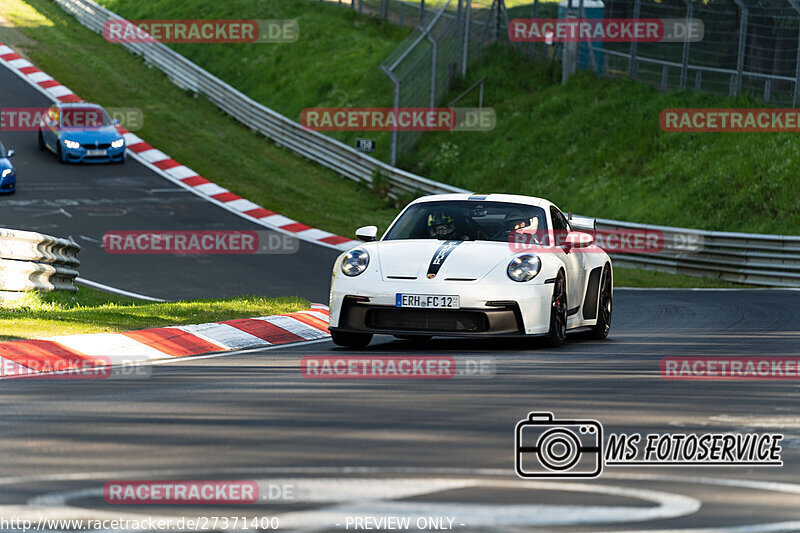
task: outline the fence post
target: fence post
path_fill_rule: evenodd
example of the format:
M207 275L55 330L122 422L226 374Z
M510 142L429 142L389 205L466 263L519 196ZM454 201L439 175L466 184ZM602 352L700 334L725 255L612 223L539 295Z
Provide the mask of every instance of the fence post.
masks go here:
M638 79L637 49L637 41L633 40L631 44L630 52L629 69L629 77L635 80ZM637 20L640 16L641 0L635 0L634 5L634 11L633 18Z
M685 90L688 76L688 66L690 46L689 33L693 18L693 6L690 0L684 0L687 9L686 16L686 26L687 24L685 40L683 45L682 66L680 81L680 88Z
M736 92L732 93L737 95L741 93L744 64L744 59L746 48L746 41L748 17L748 9L742 0L734 0L734 1L741 11L740 24L740 33L738 49L736 82L733 90Z
M464 35L462 53L461 61L462 63L461 70L462 77L466 77L469 47L469 42L471 38L471 0L466 0L464 22Z
M538 0L534 0L532 9L532 13L531 18L533 19L537 19L538 13ZM529 47L529 55L535 56L535 47L536 43L532 40Z
M379 66L393 83L393 109L396 114L399 107L400 91L400 81L390 69L383 65ZM396 128L391 132L390 151L390 164L395 167L397 156L398 132Z
M429 107L434 109L436 101L435 99L436 77L437 56L438 50L438 44L429 31L425 37L431 42L432 48L431 73L430 94L430 102Z
M420 26L423 26L424 22L425 14L425 0L420 0L420 4L419 23Z
M798 33L798 38L796 62L795 77L795 88L793 98L793 104L796 108L800 103L800 30ZM796 0L788 0L788 1L796 12L800 15L800 6Z

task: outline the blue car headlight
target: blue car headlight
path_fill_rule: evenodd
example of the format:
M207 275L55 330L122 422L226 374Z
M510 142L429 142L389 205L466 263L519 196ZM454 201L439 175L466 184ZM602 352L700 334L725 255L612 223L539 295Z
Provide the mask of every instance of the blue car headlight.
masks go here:
M507 274L510 279L517 282L526 282L531 280L538 274L541 269L541 261L539 257L535 255L521 255L512 259L507 268Z
M1 173L0 178L5 178L15 173L13 169L5 169L2 171L2 175Z
M76 149L80 148L80 143L76 141L68 140L63 140L64 144L67 148L72 149Z
M121 139L116 140L111 143L111 147L115 149L116 149L120 148L124 146L125 142L123 138L119 138Z

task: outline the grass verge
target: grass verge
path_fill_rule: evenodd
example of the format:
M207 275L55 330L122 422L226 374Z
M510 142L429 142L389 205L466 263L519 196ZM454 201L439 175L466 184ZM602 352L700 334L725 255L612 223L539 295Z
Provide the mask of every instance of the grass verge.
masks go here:
M309 302L300 298L266 298L255 296L242 296L233 298L168 302L145 302L102 292L81 286L76 294L54 292L48 293L32 292L19 301L0 303L0 341L8 341L74 334L129 331L152 327L160 327L193 324L287 313L308 308Z
M787 208L797 197L797 184L787 187L790 194L778 204L784 219L764 215L756 221L737 210L755 203L755 214L763 213L785 180L781 176L750 186L749 192L734 193L742 202L731 202L713 180L719 169L709 169L713 158L699 147L704 163L691 179L684 179L680 168L706 136L659 136L656 112L667 103L679 108L683 92L663 95L645 86L626 81L597 81L578 75L563 89L550 67L532 64L513 50L497 47L470 74L491 76L486 99L498 112L498 127L492 132L427 134L406 166L433 178L481 191L528 193L550 198L565 210L615 218L700 227L730 228L730 219L751 225L747 230L786 232L786 223L799 225L797 211ZM41 67L84 97L108 106L140 107L146 115L142 137L210 179L263 206L316 227L350 236L358 225L376 224L384 230L398 210L373 192L273 145L228 117L204 99L189 96L130 53L86 29L52 3L42 0L0 0L0 10L27 39L17 45ZM408 32L335 5L308 0L275 0L268 3L240 0L223 3L207 0L133 2L129 0L106 0L102 3L130 18L298 18L305 38L292 45L175 45L180 52L258 100L291 117L310 106L390 106L390 93L377 66ZM633 286L730 286L722 282L621 269L616 283ZM742 182L749 165L728 163L724 170L737 171L737 178L723 181L727 185ZM772 162L782 168L800 152L788 145L785 159ZM714 99L708 95L692 95L693 99ZM640 111L656 122L642 121ZM379 140L379 152L388 145ZM651 154L655 142L660 151Z
M144 62L118 45L110 45L102 37L81 26L75 19L47 0L0 0L0 12L25 38L16 42L15 32L3 32L7 44L17 47L41 68L84 98L110 107L119 106L140 108L144 115L144 126L137 134L177 160L189 166L201 175L264 207L308 224L351 237L355 229L374 220L392 220L397 209L364 186L342 178L333 172L279 147L230 118L204 98L198 98L177 88L157 69L147 67ZM285 96L302 90L287 81L294 75L293 57L280 55L273 61L285 65L274 72L258 62L248 64L247 69L258 71L256 84ZM368 43L362 54L382 58L386 50L371 51ZM329 85L328 90L335 98L344 91L340 85ZM338 6L325 6L314 1L313 6L338 11ZM192 18L202 18L208 14L200 10L193 13ZM330 53L326 52L320 62L330 64ZM19 175L20 183L24 184L25 175ZM280 90L281 85L290 85L286 90ZM366 35L361 42L373 40ZM392 26L376 24L376 28ZM273 45L254 45L268 48ZM269 18L266 14L255 18Z

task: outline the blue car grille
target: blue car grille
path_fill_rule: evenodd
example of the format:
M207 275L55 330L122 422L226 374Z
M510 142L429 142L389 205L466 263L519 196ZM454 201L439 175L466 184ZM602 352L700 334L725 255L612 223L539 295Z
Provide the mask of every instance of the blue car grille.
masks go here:
M81 146L86 149L107 149L110 147L110 143L101 143L97 145L93 144L82 144Z

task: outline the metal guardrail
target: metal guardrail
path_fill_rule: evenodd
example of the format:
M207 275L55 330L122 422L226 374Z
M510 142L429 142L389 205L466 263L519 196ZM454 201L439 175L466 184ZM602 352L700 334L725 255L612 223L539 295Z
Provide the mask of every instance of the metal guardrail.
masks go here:
M74 281L79 274L77 268L80 263L76 256L81 247L73 241L33 232L0 228L0 300L11 298L19 293L37 290L44 291L59 290L73 292L77 291Z
M252 129L261 133L275 142L352 180L371 183L375 171L380 172L389 182L393 196L422 193L432 194L469 191L422 177L381 162L321 133L310 130L251 99L161 43L124 43L124 47L162 71L179 87L205 95L218 107ZM658 253L618 254L613 256L617 265L698 276L712 277L733 282L782 287L800 285L800 236L786 236L719 232L650 225L598 219L597 229L650 229L664 233L665 248ZM122 18L90 0L53 0L64 10L74 15L79 22L95 32L102 33L106 20ZM702 246L694 251L675 246L685 235L694 235L702 239Z
M393 196L399 196L405 193L430 192L440 193L465 191L456 187L436 182L391 166L323 134L309 129L253 100L161 43L123 43L124 47L165 73L171 81L181 88L204 95L221 109L245 125L271 139L277 144L333 170L341 175L353 180L371 183L373 176L377 170L389 181ZM64 10L74 15L81 24L98 33L102 33L105 22L111 19L123 18L90 0L53 0Z
M605 230L627 229L659 231L663 234L663 250L656 253L626 254L611 254L615 265L695 276L704 276L737 283L778 287L800 287L800 236L756 234L711 231L632 223L603 219L597 219L597 228Z

